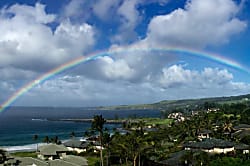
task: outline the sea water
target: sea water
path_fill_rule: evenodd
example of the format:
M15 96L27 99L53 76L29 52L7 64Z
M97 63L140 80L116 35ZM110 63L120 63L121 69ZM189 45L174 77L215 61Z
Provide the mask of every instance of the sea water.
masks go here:
M95 115L102 115L106 119L122 118L133 117L160 117L160 112L155 110L97 110L93 108L66 108L44 107L12 107L7 110L1 113L0 114L0 146L10 151L26 150L30 150L35 149L37 143L42 143L46 135L50 138L53 138L57 136L61 141L69 139L72 132L79 138L84 136L84 132L91 128L91 123L87 122L80 122L82 123L63 121L51 121L51 119L76 118L91 118ZM121 127L121 124L106 124L105 127L111 130L115 128ZM38 135L38 140L33 140L34 135Z

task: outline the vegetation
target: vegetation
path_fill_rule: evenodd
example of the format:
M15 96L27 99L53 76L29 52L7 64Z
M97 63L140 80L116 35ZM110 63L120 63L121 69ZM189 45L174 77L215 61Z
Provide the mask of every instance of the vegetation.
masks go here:
M209 165L213 166L222 165L250 165L250 154L244 152L240 149L236 149L227 153L221 153L219 154L206 152L201 148L194 150L189 150L185 149L185 145L192 143L196 143L205 147L213 145L211 139L201 141L200 133L205 132L209 133L209 137L224 144L219 146L234 144L231 146L241 145L250 150L250 102L246 98L250 96L240 96L242 97L219 98L202 99L196 100L166 101L155 104L159 108L163 110L161 118L136 118L136 115L132 118L122 119L123 124L123 128L122 132L118 130L114 130L112 134L104 127L106 120L100 115L94 115L90 131L86 131L84 135L93 139L86 151L79 154L71 153L75 155L85 156L88 160L89 165L107 166L112 165L134 166L153 165ZM12 155L22 157L36 157L37 154L33 152L20 152ZM58 137L50 138L46 135L44 142L48 142L60 143ZM0 162L6 159L5 153L0 151ZM75 138L75 132L70 133L71 138ZM37 140L38 136L34 134L33 139ZM117 115L116 120L120 120Z
M245 95L226 97L219 97L209 98L195 99L175 100L166 100L151 104L131 105L112 106L108 107L98 107L99 109L106 110L136 110L134 109L141 110L148 110L152 109L157 110L163 110L168 112L168 113L176 109L180 109L184 111L187 110L193 110L200 109L199 106L205 107L209 105L209 107L214 106L226 104L228 105L233 104L250 102L247 100L250 99L250 94L247 95Z
M250 102L242 102L236 103L232 102L225 104L225 101L221 104L215 103L205 102L201 105L197 105L195 109L186 110L186 107L182 109L174 109L169 112L181 112L185 118L184 122L177 119L159 118L144 118L128 120L122 125L127 132L125 133L115 132L112 136L107 132L103 131L102 127L97 128L97 121L101 121L101 127L106 121L100 116L95 116L94 119L95 125L93 126L102 138L102 142L101 145L105 148L103 153L106 157L103 160L103 164L110 165L131 165L135 166L148 165L157 165L164 161L173 161L189 165L250 165L249 154L243 154L242 152L234 151L232 153L220 154L216 154L199 151L194 152L182 149L184 144L190 141L195 142L199 142L198 136L201 131L211 131L210 136L215 139L229 141L238 144L250 145L250 133L241 137L234 135L236 131L235 126L243 123L246 124L250 124L249 118L250 112ZM148 130L148 126L152 126L154 130Z
M37 153L35 152L14 152L16 153L11 153L12 156L17 157L30 157L37 158Z
M0 149L0 164L4 163L6 159L6 154L5 150Z
M95 115L93 119L92 125L92 129L98 132L99 132L99 142L101 147L100 150L100 154L101 166L105 165L104 164L103 157L102 149L103 145L103 128L105 121L105 119L101 116L103 115Z

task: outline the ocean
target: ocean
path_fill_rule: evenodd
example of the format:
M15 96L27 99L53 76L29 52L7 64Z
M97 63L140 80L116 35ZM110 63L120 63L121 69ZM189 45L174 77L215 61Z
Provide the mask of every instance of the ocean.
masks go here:
M76 136L80 138L84 136L84 132L88 130L91 126L91 123L87 122L80 122L51 121L47 119L74 118L91 118L95 115L102 115L106 119L122 118L133 117L160 117L160 111L154 110L96 110L92 108L67 108L45 107L11 107L5 111L0 114L0 147L5 149L9 151L30 150L35 149L37 143L41 144L46 135L50 137L48 138L52 138L56 136L63 141L70 139L70 135L73 131ZM106 124L105 127L111 130L114 128L118 128L122 126L119 124ZM34 135L38 135L38 139L36 141L32 139Z

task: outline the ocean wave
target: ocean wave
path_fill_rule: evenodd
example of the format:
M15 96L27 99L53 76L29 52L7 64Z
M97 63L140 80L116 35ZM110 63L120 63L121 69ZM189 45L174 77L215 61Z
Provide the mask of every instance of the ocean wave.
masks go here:
M38 145L38 147L41 146L48 144L46 143L40 143L36 144L30 144L26 145L14 146L6 146L0 147L0 148L5 150L9 152L23 152L32 151L36 151L37 147ZM62 142L63 143L69 140L70 139L64 139L66 140L61 140Z
M44 118L33 118L30 120L35 121L48 121L48 119Z
M31 144L27 145L15 146L5 146L1 148L9 152L15 152L30 151L35 151L37 147L37 144ZM39 143L38 146L40 146L44 144L45 143Z

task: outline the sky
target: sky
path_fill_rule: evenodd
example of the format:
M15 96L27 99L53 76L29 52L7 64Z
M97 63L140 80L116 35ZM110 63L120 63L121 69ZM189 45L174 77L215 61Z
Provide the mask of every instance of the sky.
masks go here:
M102 52L101 56L63 71L56 75L40 82L32 88L25 91L10 105L21 106L97 106L150 103L166 100L238 95L250 93L250 60L249 56L250 40L250 2L246 0L117 0L15 0L0 0L0 103L4 103L21 88L48 72L79 57L85 57ZM167 48L183 51L167 52ZM158 51L151 51L155 48L165 48ZM215 56L220 57L220 61L213 60ZM192 52L201 54L206 56L200 56ZM238 63L238 68L233 65Z

